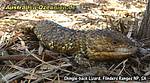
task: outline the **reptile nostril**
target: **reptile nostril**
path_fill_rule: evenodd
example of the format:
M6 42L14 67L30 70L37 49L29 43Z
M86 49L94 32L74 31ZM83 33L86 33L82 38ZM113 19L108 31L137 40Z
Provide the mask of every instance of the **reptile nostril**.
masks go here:
M129 46L129 48L134 48L131 46Z

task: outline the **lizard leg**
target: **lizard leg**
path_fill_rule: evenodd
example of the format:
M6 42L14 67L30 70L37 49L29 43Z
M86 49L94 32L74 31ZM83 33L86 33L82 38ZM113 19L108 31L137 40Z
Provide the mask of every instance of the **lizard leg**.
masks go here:
M75 62L80 65L86 67L91 66L90 62L87 57L84 56L86 56L84 52L83 54L82 51L78 51L73 54Z

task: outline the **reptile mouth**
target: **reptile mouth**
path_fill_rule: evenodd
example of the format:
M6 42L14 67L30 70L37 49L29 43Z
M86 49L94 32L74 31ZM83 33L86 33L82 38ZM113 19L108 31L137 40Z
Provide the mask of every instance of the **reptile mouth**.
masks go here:
M137 48L135 47L128 48L122 47L118 48L114 48L113 52L112 50L110 51L107 50L103 51L105 50L101 51L96 51L90 50L89 59L105 60L111 60L124 59L130 56L136 52Z
M119 53L121 55L129 55L135 53L135 51L138 49L135 47L131 47L133 48L115 48L115 51L113 52Z

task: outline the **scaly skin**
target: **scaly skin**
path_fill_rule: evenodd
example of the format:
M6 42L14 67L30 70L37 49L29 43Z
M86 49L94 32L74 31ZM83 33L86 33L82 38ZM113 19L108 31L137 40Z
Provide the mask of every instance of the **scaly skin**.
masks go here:
M134 47L133 43L126 37L119 33L114 31L108 30L98 30L80 31L67 28L66 28L54 22L50 21L45 21L38 24L35 29L34 27L34 32L37 36L43 43L43 44L51 50L55 51L56 52L63 53L71 55L82 55L92 60L94 59L99 60L112 60L123 59L128 57L136 51L136 47Z

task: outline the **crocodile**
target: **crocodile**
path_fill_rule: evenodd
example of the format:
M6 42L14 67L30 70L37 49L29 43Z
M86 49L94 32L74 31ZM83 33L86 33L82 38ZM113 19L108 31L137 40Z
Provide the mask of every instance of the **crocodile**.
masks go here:
M90 60L116 60L125 59L129 57L134 53L136 52L137 48L131 40L122 34L118 32L111 30L107 29L99 30L100 29L94 30L86 30L88 31L80 30L76 30L64 27L59 24L52 21L46 20L47 21L40 22L33 30L37 37L46 47L55 52L62 53L69 55L82 56Z

